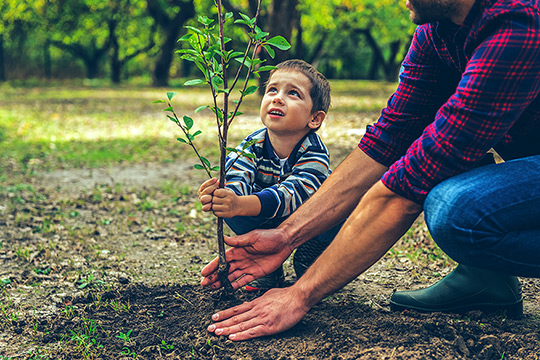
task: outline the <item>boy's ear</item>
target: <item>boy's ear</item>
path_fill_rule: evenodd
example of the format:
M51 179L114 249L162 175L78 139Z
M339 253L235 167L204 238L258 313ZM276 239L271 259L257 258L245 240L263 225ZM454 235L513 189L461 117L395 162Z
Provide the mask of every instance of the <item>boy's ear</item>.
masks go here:
M318 111L313 114L312 113L312 117L308 124L308 127L312 129L318 129L322 124L326 116L326 114L325 112L321 110L322 111Z

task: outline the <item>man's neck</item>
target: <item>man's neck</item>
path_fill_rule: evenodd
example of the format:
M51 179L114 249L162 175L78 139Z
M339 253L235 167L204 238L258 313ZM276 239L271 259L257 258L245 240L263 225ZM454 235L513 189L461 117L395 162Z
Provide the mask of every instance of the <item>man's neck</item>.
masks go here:
M467 16L474 5L476 0L461 0L461 6L459 10L455 15L451 17L451 21L458 25L462 25L464 22Z

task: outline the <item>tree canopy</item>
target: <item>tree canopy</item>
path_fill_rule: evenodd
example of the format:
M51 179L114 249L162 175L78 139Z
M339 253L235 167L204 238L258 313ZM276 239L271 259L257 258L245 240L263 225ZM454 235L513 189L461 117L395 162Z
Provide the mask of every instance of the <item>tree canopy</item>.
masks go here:
M0 5L0 80L23 78L109 77L114 84L133 75L151 78L154 85L165 86L171 76L188 77L194 69L174 53L183 46L176 41L187 31L183 26L195 23L198 14L212 16L213 2L208 0L4 0ZM276 54L275 63L288 58L301 58L312 63L330 78L360 78L394 80L415 28L408 18L408 12L402 0L263 0L260 14L259 27L273 35L282 35L293 45L290 51ZM253 16L256 8L257 0L223 0L224 7L236 17L241 13ZM232 39L247 35L235 29L231 34Z

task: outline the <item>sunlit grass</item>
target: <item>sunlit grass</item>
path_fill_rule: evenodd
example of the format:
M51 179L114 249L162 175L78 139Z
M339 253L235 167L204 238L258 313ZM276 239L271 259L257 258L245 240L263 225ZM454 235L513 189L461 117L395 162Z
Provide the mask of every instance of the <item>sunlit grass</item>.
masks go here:
M217 158L217 148L215 119L209 109L193 115L193 110L212 101L206 88L180 88L118 87L75 86L17 87L8 85L0 86L0 156L2 172L15 172L26 173L30 170L50 170L62 167L94 167L120 163L149 162L193 158L190 149L176 142L175 138L181 135L181 130L165 116L163 104L152 104L155 99L166 99L166 91L178 91L173 104L179 116L188 115L195 119L195 128L202 131L203 135L197 138L200 147L209 158ZM343 81L331 81L333 92L332 107L320 134L329 147L352 149L360 138L366 125L376 120L395 84L364 81ZM231 129L229 145L234 146L246 135L262 126L259 117L260 96L253 94L245 100L242 109L243 115L236 120Z

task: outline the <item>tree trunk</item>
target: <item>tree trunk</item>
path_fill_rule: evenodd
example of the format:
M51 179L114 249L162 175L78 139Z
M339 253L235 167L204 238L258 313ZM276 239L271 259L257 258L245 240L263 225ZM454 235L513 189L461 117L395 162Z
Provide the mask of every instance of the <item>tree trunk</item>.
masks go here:
M115 33L117 22L111 19L108 24L109 26L109 40L112 48L112 52L110 60L111 70L111 82L115 84L119 84L121 80L121 73L122 63L119 57L119 45L118 38Z
M50 43L49 39L46 39L43 47L44 65L44 75L47 80L50 80L52 77L51 61L50 48Z
M5 82L6 80L5 68L4 49L4 40L2 35L0 33L0 82Z
M268 28L264 30L270 33L269 38L280 35L287 39L289 42L291 41L292 31L296 24L299 18L297 11L298 0L273 0L272 4L266 24ZM266 59L267 61L264 65L276 65L285 60L289 59L290 57L286 51L275 49L275 59L270 58L265 51L261 51L261 59ZM259 93L264 94L264 85L268 81L269 73L267 72L262 72L259 81Z
M180 31L185 22L195 15L195 10L193 0L168 0L169 7L165 9L161 7L161 2L157 0L147 0L147 8L149 13L158 25L162 28L165 33L165 40L162 45L160 53L156 61L153 76L153 86L168 86L169 74ZM173 6L179 7L179 11L172 18L168 16Z
M172 63L174 51L175 51L180 28L174 28L176 29L171 29L167 32L165 41L162 45L160 55L156 61L153 76L153 85L163 87L168 85L169 76L170 68Z

